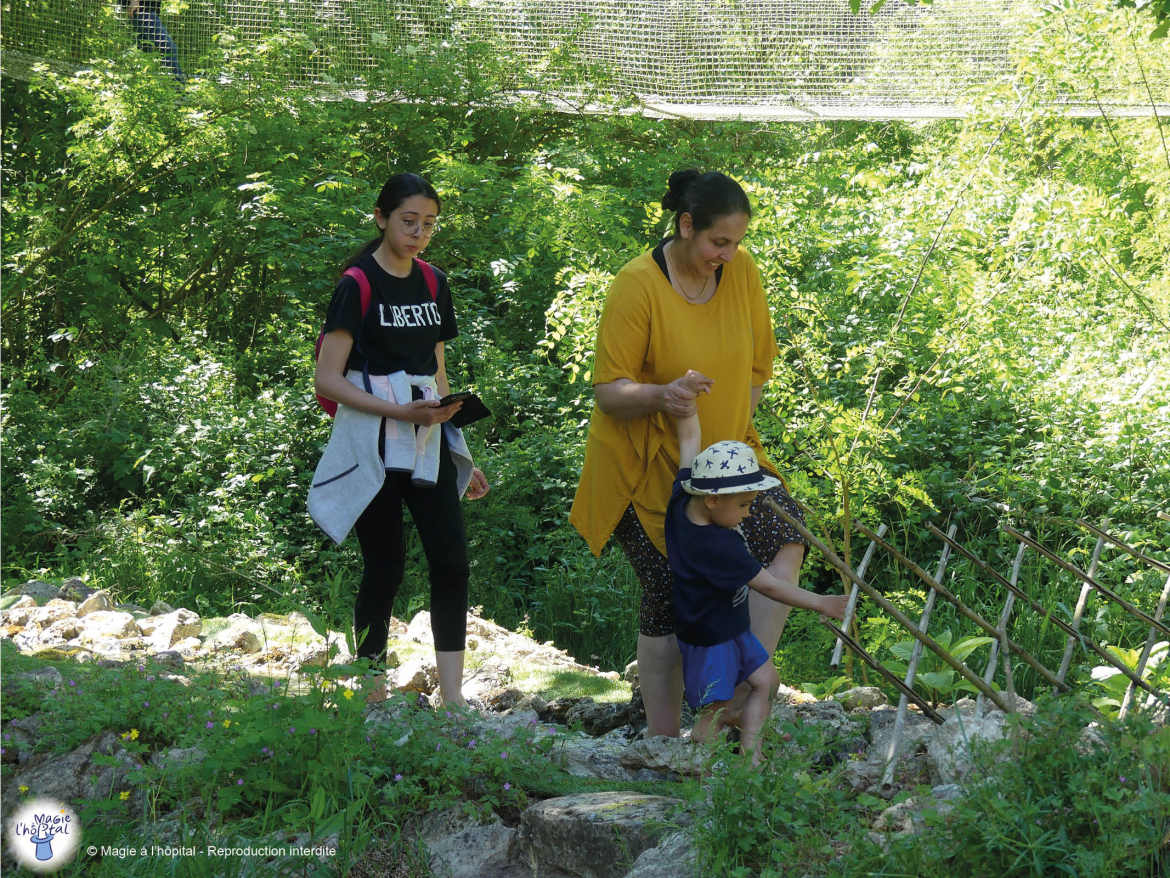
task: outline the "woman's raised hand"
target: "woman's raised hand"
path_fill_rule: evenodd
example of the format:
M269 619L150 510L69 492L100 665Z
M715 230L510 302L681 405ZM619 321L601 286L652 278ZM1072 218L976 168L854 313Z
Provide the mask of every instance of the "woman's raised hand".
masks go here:
M697 412L697 397L700 392L710 393L714 381L696 370L688 370L686 374L663 387L661 410L675 418L688 418Z

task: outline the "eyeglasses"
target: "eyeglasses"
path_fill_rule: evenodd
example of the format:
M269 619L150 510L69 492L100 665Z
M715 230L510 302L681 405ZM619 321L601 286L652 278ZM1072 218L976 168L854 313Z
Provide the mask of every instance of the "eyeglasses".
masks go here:
M436 221L423 222L413 219L401 219L401 228L404 234L412 236L419 233L423 237L428 238L432 237L439 229L439 223Z

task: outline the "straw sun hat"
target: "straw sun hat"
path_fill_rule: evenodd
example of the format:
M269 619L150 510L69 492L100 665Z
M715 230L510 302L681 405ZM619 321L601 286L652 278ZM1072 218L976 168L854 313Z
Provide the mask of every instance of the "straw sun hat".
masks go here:
M721 441L710 446L695 457L692 466L692 478L682 482L683 489L691 495L723 495L766 490L781 484L780 480L761 471L754 450L745 443L734 441Z

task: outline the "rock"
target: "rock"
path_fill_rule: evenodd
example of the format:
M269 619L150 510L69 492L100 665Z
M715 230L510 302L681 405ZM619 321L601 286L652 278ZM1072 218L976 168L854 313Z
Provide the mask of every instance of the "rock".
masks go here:
M520 728L528 728L535 729L540 722L540 716L534 711L522 711L514 709L504 716L490 716L482 717L475 722L472 727L480 736L493 735L503 740L510 740Z
M159 652L152 656L153 661L162 667L166 667L174 669L185 669L186 663L182 655L178 652L172 649Z
M562 869L584 878L622 878L641 854L656 845L665 832L664 820L681 802L676 799L627 792L604 792L581 794L547 800L529 808L522 814L518 842L536 871L548 868Z
M507 712L519 704L526 697L522 691L513 687L507 687L487 693L480 698L484 707L494 713L502 714Z
M80 603L77 609L77 617L83 617L95 612L111 612L115 610L114 605L105 591L96 591L91 594Z
M256 632L247 627L234 625L214 635L207 642L207 649L215 651L228 651L244 655L251 655L262 652L263 646L260 638Z
M179 609L168 614L148 617L137 621L137 626L148 639L148 647L154 652L169 650L177 643L189 637L197 636L201 629L201 620L197 614L187 609Z
M426 611L420 611L411 621L405 633L405 639L418 643L430 646L434 644L430 613Z
M580 725L587 734L598 736L603 735L617 728L632 724L636 718L636 707L631 703L598 703L589 698L582 698L565 713L564 724L571 726Z
M3 793L3 809L9 814L20 795L19 786L28 786L28 795L57 799L67 803L74 803L83 798L105 799L123 791L131 793L131 814L141 810L146 794L144 787L132 785L127 775L131 772L143 767L124 747L115 732L105 731L66 755L45 758L30 762L5 781ZM98 759L98 755L114 758L114 765Z
M32 598L39 605L43 606L58 596L60 588L40 580L30 580L15 589L15 593Z
M839 701L846 711L852 711L860 708L872 710L876 708L887 704L888 700L883 692L876 687L868 687L864 686L849 689L834 695L833 699Z
M183 659L189 661L197 658L201 648L201 641L195 637L188 637L172 645L169 651L176 653Z
M675 832L662 840L658 845L643 852L637 859L625 878L697 878L697 854L690 837L686 832Z
M621 765L632 772L644 769L674 775L702 776L711 753L705 746L688 738L675 738L663 736L653 736L630 744L622 753L620 759Z
M899 755L925 751L925 747L937 727L933 721L921 713L913 710L908 710L904 719L900 744ZM879 753L883 759L887 756L892 738L897 713L896 706L878 707L870 714L868 736L870 743L869 751Z
M817 703L818 699L814 696L808 693L786 686L782 682L778 688L777 694L774 700L774 705L796 705Z
M82 618L83 628L79 635L80 642L87 644L94 644L95 648L98 643L110 639L123 639L137 636L139 632L133 615L129 612L109 611L94 611Z
M557 735L553 746L548 755L549 759L573 776L598 778L607 780L622 781L628 780L632 774L621 764L621 755L629 744L629 740L621 729L596 739L584 733L573 733Z
M336 643L336 642L312 647L302 652L294 664L302 668L326 667L329 663L347 663L351 658L344 642Z
M54 622L42 631L40 635L41 644L51 645L64 643L78 637L80 633L80 623L76 617L68 617Z
M42 606L32 610L25 627L43 629L50 627L53 623L67 619L75 618L77 607L74 602L52 599Z
M64 679L59 670L50 666L34 670L10 675L4 678L5 684L26 682L44 688L50 689L59 687L64 684Z
M1004 714L997 711L982 717L956 713L946 720L930 741L927 748L932 765L932 773L938 783L947 784L962 781L974 767L971 751L971 742L999 740L1005 736Z
M639 684L638 662L635 659L625 666L621 679L630 684L632 687L637 688Z
M12 600L0 614L0 618L5 625L14 625L24 627L37 605L35 600L29 596L19 595Z
M86 584L84 580L75 577L67 580L63 583L58 592L57 597L61 599L68 600L76 603L80 603L84 601L96 591L94 588Z
M171 748L164 752L157 752L150 757L150 764L158 768L163 769L176 768L188 764L202 762L208 754L206 750L196 747Z
M944 815L954 808L956 802L964 796L963 788L955 784L935 786L928 797L915 796L887 808L875 819L873 827L876 831L901 835L923 833L927 828L925 816L929 811Z
M438 684L437 668L432 658L418 656L407 660L394 673L395 689L404 692L414 692L429 695L437 688Z
M161 600L156 600L149 610L150 616L160 616L169 614L174 612L174 608L167 603Z
M521 871L514 855L517 849L515 842L517 831L506 826L497 818L485 824L475 822L469 823L466 815L459 808L428 813L412 831L425 845L431 873L438 878L500 878L510 876L531 874L527 869Z

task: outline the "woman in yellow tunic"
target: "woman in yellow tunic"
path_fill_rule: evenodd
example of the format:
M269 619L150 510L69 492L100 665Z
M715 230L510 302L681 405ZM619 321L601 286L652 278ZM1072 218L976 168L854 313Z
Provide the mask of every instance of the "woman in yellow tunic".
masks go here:
M751 218L750 204L740 185L722 173L689 170L672 173L662 206L675 214L673 235L622 268L610 288L600 321L593 377L596 404L592 414L584 466L569 519L598 556L612 534L631 562L642 588L638 650L640 684L648 720L647 735L679 735L683 685L680 654L675 640L671 575L665 555L664 515L680 460L673 419L699 412L703 447L727 439L751 444L764 468L776 471L764 454L751 418L778 351L760 275L751 255L740 245ZM760 494L742 527L754 557L778 578L796 583L805 550L801 537L761 502L770 495L798 518L798 507L781 487ZM750 597L751 629L770 653L774 652L790 608L752 592ZM696 397L679 380L692 370L711 386L710 394Z

